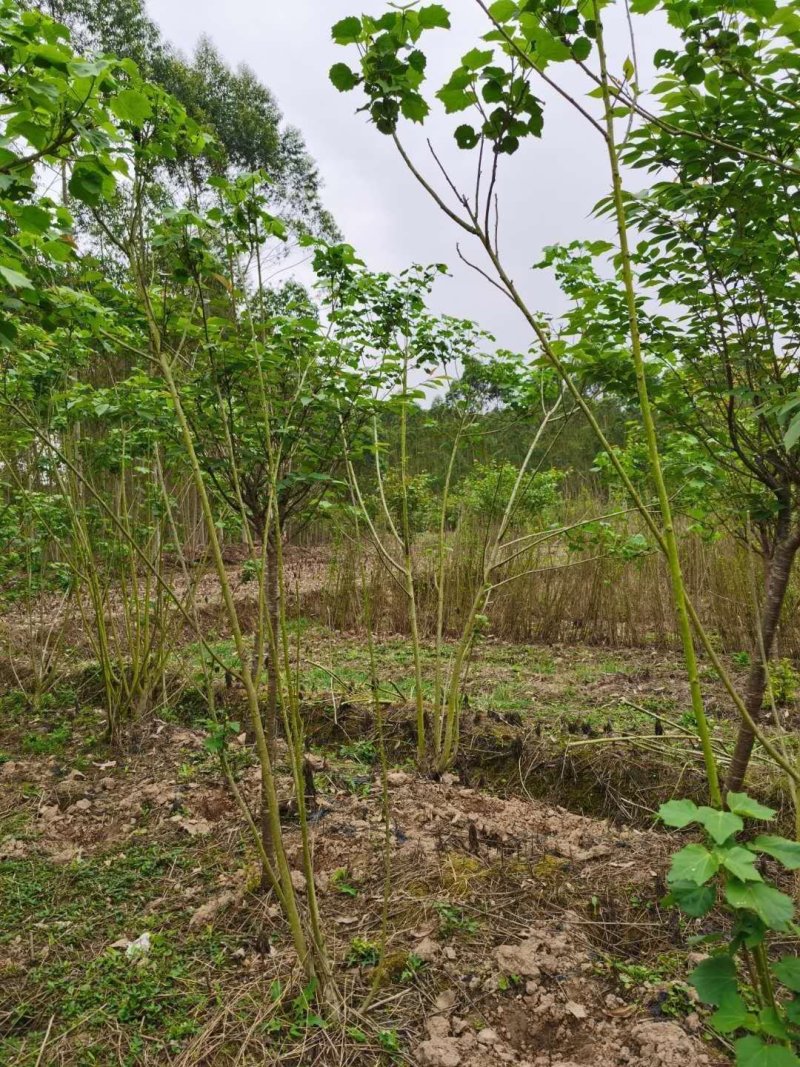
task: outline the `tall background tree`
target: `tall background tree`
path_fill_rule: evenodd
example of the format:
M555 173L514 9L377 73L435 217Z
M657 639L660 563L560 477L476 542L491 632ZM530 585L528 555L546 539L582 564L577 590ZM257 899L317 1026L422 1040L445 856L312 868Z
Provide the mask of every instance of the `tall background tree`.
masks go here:
M185 107L187 114L215 135L214 151L191 161L191 166L184 168L183 178L197 197L209 175L224 173L228 177L261 171L270 176L264 187L271 211L296 230L330 238L337 236L335 221L324 206L319 172L298 128L286 123L273 93L245 65L234 70L225 62L209 38L201 38L192 57L183 56L164 37L148 15L143 0L35 0L35 5L68 26L78 47L84 52L105 53L132 59L145 77L164 88Z

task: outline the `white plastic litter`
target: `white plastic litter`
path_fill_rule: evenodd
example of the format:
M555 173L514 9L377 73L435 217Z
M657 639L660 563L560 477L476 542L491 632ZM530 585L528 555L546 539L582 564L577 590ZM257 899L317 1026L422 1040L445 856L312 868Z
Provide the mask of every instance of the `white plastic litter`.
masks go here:
M151 936L149 932L145 932L128 945L126 949L126 956L130 958L148 954L151 948Z

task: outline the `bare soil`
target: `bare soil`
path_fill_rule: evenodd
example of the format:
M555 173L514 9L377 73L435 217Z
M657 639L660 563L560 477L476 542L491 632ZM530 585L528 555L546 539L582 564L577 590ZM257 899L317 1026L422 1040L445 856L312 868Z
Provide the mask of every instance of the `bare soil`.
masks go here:
M448 776L435 783L398 768L390 772L391 816L387 849L377 769L336 748L313 755L319 805L313 828L318 886L349 1019L320 1026L298 1025L292 1002L299 987L298 968L275 906L256 890L255 869L236 813L198 730L157 721L141 736L137 752L87 755L78 735L63 754L11 759L0 767L0 807L10 828L0 844L1 870L10 914L1 939L0 1060L10 1063L211 1063L370 1064L403 1062L430 1067L479 1067L500 1064L572 1067L639 1064L688 1067L729 1062L708 1040L685 980L684 933L658 903L672 841L667 835L616 826L527 798L493 795ZM257 773L243 740L234 754L245 788L255 794ZM160 1011L119 996L119 981L141 987ZM125 948L147 931L155 946L147 956L128 958ZM386 859L390 870L385 952L380 951ZM289 812L287 828L299 886L302 882ZM145 849L156 847L170 860L154 865ZM181 1016L192 1024L182 1037L176 1022Z

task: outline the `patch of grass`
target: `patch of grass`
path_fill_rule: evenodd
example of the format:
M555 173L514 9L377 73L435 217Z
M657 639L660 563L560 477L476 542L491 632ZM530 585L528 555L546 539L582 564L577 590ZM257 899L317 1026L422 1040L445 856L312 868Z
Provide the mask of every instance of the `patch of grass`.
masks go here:
M0 696L0 717L7 722L18 721L23 714L28 711L30 706L26 693L19 689L14 689Z
M363 765L372 765L378 760L378 752L374 742L370 740L359 740L349 744L340 746L339 750L339 754L342 758L352 760Z
M22 689L13 689L0 696L0 718L7 722L25 723L31 712L58 712L76 707L79 703L76 688L67 684L57 685L35 697Z
M668 980L674 980L685 965L685 960L677 953L667 953L659 956L649 963L638 963L610 956L604 957L597 965L596 970L613 978L624 991L628 992L637 990L644 986L658 984Z
M401 1051L401 1046L399 1037L397 1031L393 1029L379 1031L377 1037L381 1048L392 1055L399 1055Z
M686 962L680 953L665 953L646 963L636 963L616 957L605 956L596 966L596 972L612 979L626 998L636 997L644 1002L654 1014L679 1019L684 1018L697 1009L686 982L682 977Z
M29 732L23 738L21 744L21 751L28 755L38 755L45 756L63 754L72 737L72 727L67 723L62 723L49 731L35 732Z
M407 955L405 965L399 975L399 981L402 983L409 983L415 981L417 977L426 965L424 960L416 954L412 952Z
M547 653L537 651L532 654L530 668L531 670L540 675L551 676L556 674L557 666L552 656Z
M518 687L511 683L502 683L494 688L486 700L487 705L498 710L518 710L522 705Z
M64 984L61 1013L65 1020L83 1016L99 1009L122 1025L133 1025L142 1033L162 1033L167 1046L195 1032L196 1024L192 1018L195 1010L207 1002L209 994L200 990L192 977L190 960L183 945L181 951L171 946L166 935L153 935L151 951L139 959L129 959L123 950L109 949L89 963L80 981L76 984L69 980Z
M0 862L0 896L4 901L4 922L0 932L0 944L38 923L45 929L57 925L62 932L59 936L61 946L80 945L93 934L121 936L119 925L142 911L162 880L192 864L192 856L185 850L154 845L132 845L124 851L61 867L40 858Z
M184 760L178 767L177 776L179 781L187 782L205 779L218 782L220 777L220 767L218 754L204 747L193 751L186 752ZM234 775L238 779L243 771L258 762L253 746L228 743L226 751L228 763ZM238 723L233 725L238 729Z
M371 795L372 789L372 778L364 776L341 774L340 779L341 783L344 787L351 795L359 797L367 797Z
M2 836L17 837L24 835L30 821L30 816L28 812L24 811L19 811L6 816L2 821Z
M207 646L217 659L212 660L205 647L198 642L187 644L182 650L176 666L180 673L186 675L198 685L202 684L204 675L203 670L204 661L213 675L220 675L225 667L237 671L239 667L239 659L234 639L219 639L215 640L208 638Z
M72 1029L90 1044L81 1047L81 1063L138 1063L143 1053L169 1060L201 1025L203 1014L222 1001L217 983L225 976L231 941L209 929L201 933L185 930L185 898L174 890L176 879L185 887L192 876L211 880L215 875L215 858L203 844L176 846L133 844L123 850L62 867L39 858L0 862L0 897L4 902L4 921L0 934L0 945L8 946L0 972L6 1035L13 1035L9 1047L45 1029L51 1015L60 1029ZM128 958L123 949L109 947L121 939L133 939L146 930L151 932L152 949L138 958ZM16 957L14 944L25 943L24 957Z

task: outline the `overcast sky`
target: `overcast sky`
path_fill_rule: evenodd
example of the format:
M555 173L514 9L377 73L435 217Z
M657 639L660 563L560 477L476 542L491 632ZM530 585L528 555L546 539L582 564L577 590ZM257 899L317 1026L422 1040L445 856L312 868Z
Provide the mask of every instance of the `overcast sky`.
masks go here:
M324 199L347 239L372 269L397 271L413 263L445 262L454 275L439 282L433 300L438 311L474 319L507 346L524 349L530 344L530 332L516 309L483 279L459 262L456 250L457 227L441 213L406 170L390 139L378 134L355 109L362 103L357 91L341 95L329 84L327 71L333 63L348 59L348 51L332 43L329 26L343 16L383 10L382 0L147 0L149 11L167 38L189 54L201 35L209 36L230 65L247 64L276 95L287 122L300 128L324 178ZM512 275L535 309L555 314L562 305L557 287L545 272L530 270L547 244L608 235L608 225L591 218L592 205L608 191L607 164L602 140L572 108L545 91L545 137L539 142L530 141L514 157L506 158L500 188L501 250ZM453 31L431 31L425 37L430 79L429 99L464 52L475 45L485 23L474 0L452 0L447 6L455 12ZM452 141L452 121L436 112L424 127L447 165L462 168L475 158L472 153L460 153ZM422 133L406 124L402 133L429 176L435 178ZM648 20L637 42L641 58L660 45L663 30ZM608 34L620 65L629 49L625 24L611 25ZM469 236L461 234L463 250L480 259L480 250L469 247ZM566 64L557 70L560 78L570 73Z

